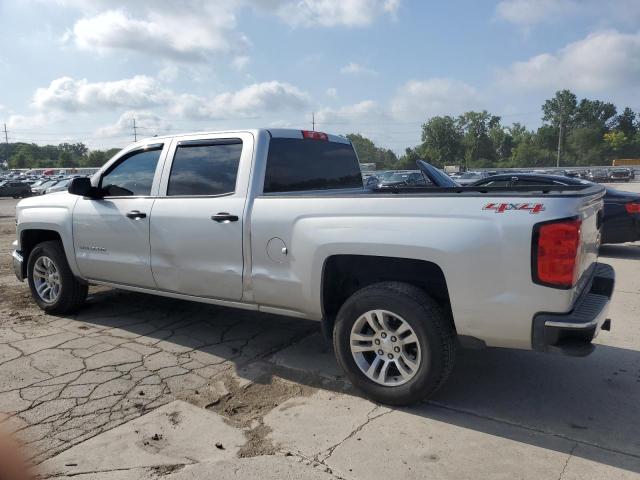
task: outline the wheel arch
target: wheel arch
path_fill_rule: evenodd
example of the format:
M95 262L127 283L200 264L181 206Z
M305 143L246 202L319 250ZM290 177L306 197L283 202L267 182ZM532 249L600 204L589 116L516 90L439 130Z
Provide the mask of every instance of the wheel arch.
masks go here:
M377 283L390 281L403 282L416 286L431 296L444 311L451 323L455 332L455 325L451 309L451 304L445 275L440 266L433 262L418 259L397 257L362 255L340 254L326 257L322 270L321 295L322 318L321 325L324 336L330 340L336 315L343 303L355 292L367 286Z
M75 262L70 261L67 248L63 239L63 237L57 230L45 228L28 228L20 231L19 238L20 251L25 260L22 265L22 270L23 278L27 278L27 270L28 258L35 247L42 242L51 241L59 241L62 245L67 255L67 260L73 272Z

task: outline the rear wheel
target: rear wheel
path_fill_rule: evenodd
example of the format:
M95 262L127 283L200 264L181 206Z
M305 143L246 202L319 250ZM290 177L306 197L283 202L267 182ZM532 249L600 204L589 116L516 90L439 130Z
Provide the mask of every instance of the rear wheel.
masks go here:
M334 331L334 345L338 361L353 384L374 400L391 405L402 405L414 403L430 396L443 384L453 368L456 344L454 331L440 307L425 292L414 286L398 282L385 282L372 285L357 292L348 299L339 311Z
M57 241L47 241L36 246L30 254L27 267L28 281L33 298L41 309L50 313L63 314L75 311L84 303L88 292L87 284L78 280L73 274L69 266L61 243Z

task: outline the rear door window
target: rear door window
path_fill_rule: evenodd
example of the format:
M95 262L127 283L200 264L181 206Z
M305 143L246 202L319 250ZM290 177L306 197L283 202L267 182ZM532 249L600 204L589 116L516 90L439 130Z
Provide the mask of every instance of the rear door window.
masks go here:
M204 142L200 141L183 143L177 146L170 174L167 195L172 196L209 196L229 194L234 194L239 163L242 150L242 142L239 138L230 140L212 141Z
M270 142L265 176L264 193L279 193L312 190L319 190L357 188L363 188L360 166L353 147L349 144L308 139L272 138Z

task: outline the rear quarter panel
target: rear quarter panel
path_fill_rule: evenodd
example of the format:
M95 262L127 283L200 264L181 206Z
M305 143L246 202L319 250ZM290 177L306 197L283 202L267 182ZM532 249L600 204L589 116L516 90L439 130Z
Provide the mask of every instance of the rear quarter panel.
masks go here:
M565 312L570 310L575 292L571 290L559 290L533 284L531 274L531 249L533 225L538 222L577 215L594 216L601 200L585 208L581 197L512 198L473 196L462 194L423 196L364 194L351 196L263 196L255 199L251 216L252 282L254 301L261 305L295 311L308 318L318 319L322 317L321 296L323 267L328 257L338 254L385 256L427 260L439 265L445 274L457 333L481 338L490 346L531 348L531 319L539 311ZM482 209L489 202L515 202L543 203L544 210L534 215L526 211L509 211L502 213ZM274 260L266 253L269 239L281 238L289 253ZM582 270L594 259L595 251L585 253ZM595 241L595 221L585 234Z

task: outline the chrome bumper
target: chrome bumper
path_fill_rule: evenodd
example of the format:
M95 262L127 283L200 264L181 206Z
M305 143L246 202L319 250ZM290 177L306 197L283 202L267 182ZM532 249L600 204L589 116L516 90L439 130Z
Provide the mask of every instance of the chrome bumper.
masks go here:
M611 266L598 263L595 267L593 276L589 283L575 303L573 310L567 314L541 313L535 316L533 323L533 334L532 343L535 350L548 352L561 353L574 356L585 356L592 352L594 348L591 342L598 334L601 329L609 330L610 324L606 316L615 285L615 272Z

